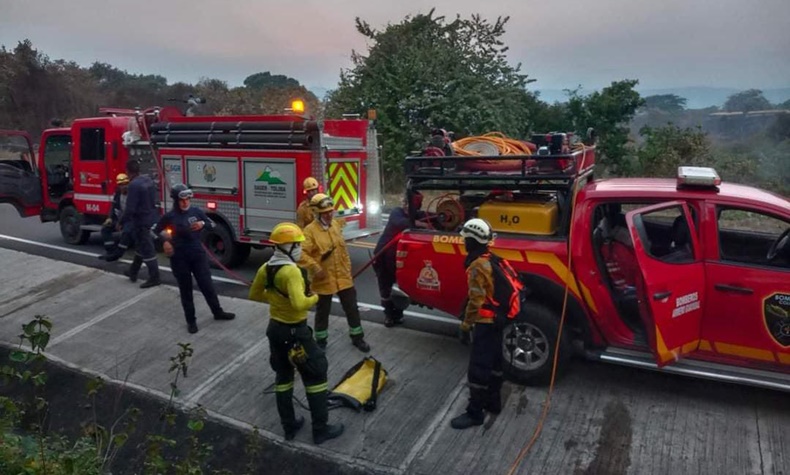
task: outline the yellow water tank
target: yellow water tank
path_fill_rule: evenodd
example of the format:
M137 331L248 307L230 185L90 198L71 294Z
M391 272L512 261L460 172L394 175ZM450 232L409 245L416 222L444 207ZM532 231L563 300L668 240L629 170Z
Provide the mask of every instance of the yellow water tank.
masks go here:
M558 207L556 201L505 201L491 200L480 205L477 216L488 221L494 231L501 232L540 235L551 235L555 233L558 225Z

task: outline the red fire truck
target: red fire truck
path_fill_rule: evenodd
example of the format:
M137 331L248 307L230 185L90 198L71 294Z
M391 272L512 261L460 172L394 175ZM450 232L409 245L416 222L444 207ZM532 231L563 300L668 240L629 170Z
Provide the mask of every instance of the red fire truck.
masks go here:
M381 180L375 127L373 121L357 118L318 121L305 115L301 101L295 101L290 112L278 115L234 116L186 116L175 107L153 108L145 110L101 109L102 117L76 119L70 127L45 130L42 136L37 158L33 153L29 136L23 132L0 131L0 202L12 203L23 217L38 215L43 222L58 221L64 240L71 244L85 244L91 232L97 231L110 211L116 175L125 171L126 160L138 160L161 189L161 208L169 207L168 188L177 183L187 183L195 192L194 204L201 207L218 225L215 231L204 236L205 243L223 265L234 266L244 261L252 248L266 245L269 232L278 222L295 219L296 208L303 198L301 184L306 177L314 175L334 200L338 215L346 219L346 239L354 239L374 233L380 228Z
M597 180L593 179L593 149L585 147L573 152L511 157L410 157L406 159L409 192L422 191L436 218L432 229L413 228L405 232L398 245L397 285L412 302L460 316L465 305L464 244L457 231L466 218L485 218L497 233L491 250L511 262L531 291L521 315L503 328L502 356L507 373L522 382L545 383L550 378L558 335L560 368L573 353L595 359L694 376L790 390L790 203L786 198L751 187L721 182L713 169L681 167L677 179L619 178ZM566 306L564 328L558 326Z

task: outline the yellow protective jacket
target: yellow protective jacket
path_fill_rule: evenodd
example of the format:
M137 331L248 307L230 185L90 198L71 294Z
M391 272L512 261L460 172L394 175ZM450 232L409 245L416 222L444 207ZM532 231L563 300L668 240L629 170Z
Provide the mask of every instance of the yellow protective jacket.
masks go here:
M305 285L300 269L295 265L283 265L274 277L274 288L266 289L268 264L264 264L257 272L249 292L249 298L255 301L268 303L270 307L271 319L288 324L298 323L307 319L307 310L317 303L318 296L314 294L309 297L305 296Z
M464 325L470 326L476 323L493 323L493 313L489 310L482 309L485 301L493 299L494 289L492 265L486 254L473 261L466 270L468 287L468 302L465 310L464 319Z
M353 287L350 257L342 233L342 229L345 225L344 220L334 219L329 227L324 227L320 220L316 219L304 229L306 239L302 245L303 253L300 265L308 269L311 275L311 288L313 292L323 295L331 295L343 290ZM326 272L321 278L316 278L315 274L321 270Z
M298 207L296 213L296 223L300 228L304 230L306 226L313 222L315 218L313 211L309 204L309 200L306 199L301 202Z

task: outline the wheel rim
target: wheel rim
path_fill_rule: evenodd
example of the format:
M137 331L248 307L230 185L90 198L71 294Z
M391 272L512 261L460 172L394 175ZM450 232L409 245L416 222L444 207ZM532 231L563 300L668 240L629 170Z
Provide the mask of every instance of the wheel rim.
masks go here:
M220 257L224 256L226 251L226 247L225 243L219 235L215 234L211 234L208 240L208 244L210 249L216 256Z
M517 323L506 327L503 337L502 349L504 359L517 369L524 371L530 371L538 369L548 361L551 349L549 340L543 332L537 327L529 323Z

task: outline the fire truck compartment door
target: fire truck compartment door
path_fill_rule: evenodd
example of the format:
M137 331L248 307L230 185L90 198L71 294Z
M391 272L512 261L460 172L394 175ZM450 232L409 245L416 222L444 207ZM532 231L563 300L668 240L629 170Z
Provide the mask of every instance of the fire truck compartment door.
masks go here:
M108 153L109 145L108 130L102 122L93 123L89 122L77 128L75 138L76 152L74 158L74 181L75 203L78 211L87 214L109 215L112 203L111 187L110 182L116 177L110 177L110 169L107 159L112 153Z
M244 191L245 227L251 231L264 232L270 232L277 223L284 221L294 221L296 217L296 192L302 185L296 181L296 168L294 160L272 159L244 160Z
M634 246L634 250L641 272L641 278L636 278L640 312L646 328L650 345L657 363L661 367L678 361L682 356L697 350L700 340L704 298L705 276L695 229L687 204L677 201L640 208L626 214L626 220Z
M8 203L14 206L22 217L34 216L39 214L43 203L42 188L38 171L34 157L30 136L26 132L16 131L0 131L0 203Z

